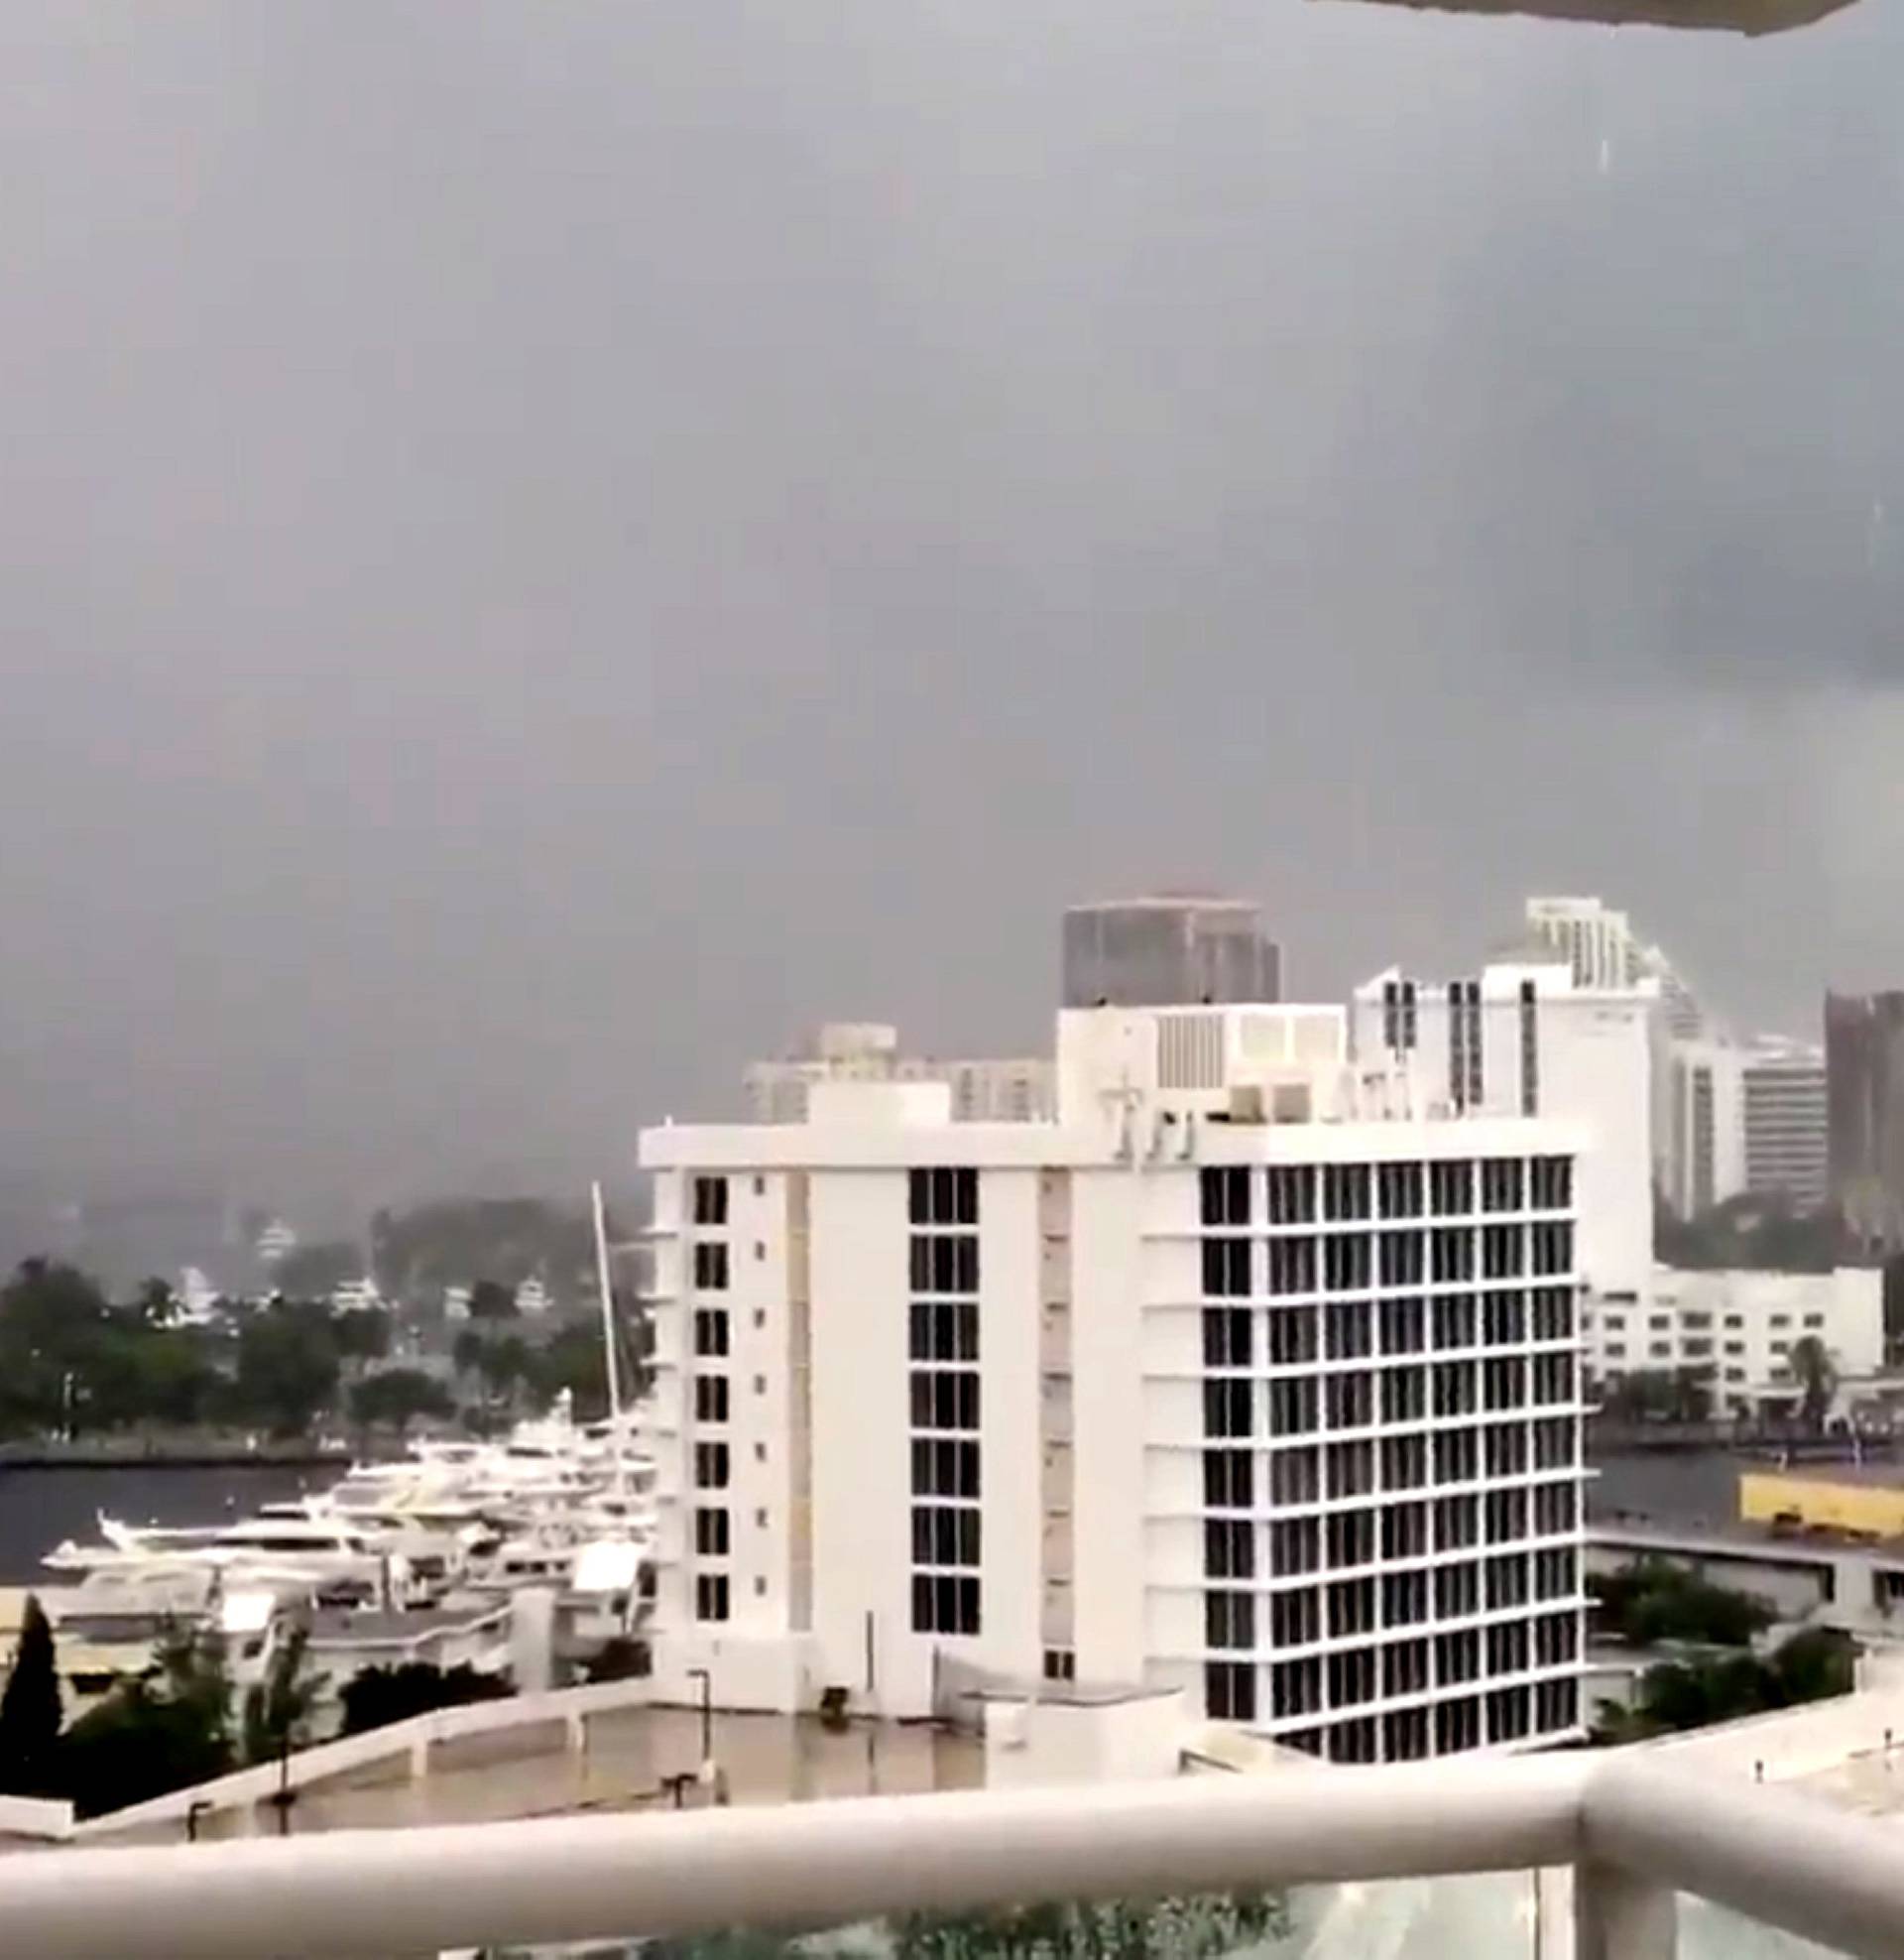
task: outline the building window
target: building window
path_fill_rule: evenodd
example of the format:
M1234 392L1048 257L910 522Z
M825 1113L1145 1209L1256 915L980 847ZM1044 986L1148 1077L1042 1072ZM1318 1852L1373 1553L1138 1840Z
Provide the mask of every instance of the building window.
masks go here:
M1330 1302L1325 1309L1325 1350L1331 1359L1346 1359L1367 1356L1372 1352L1374 1324L1372 1305L1367 1301Z
M728 1356L730 1343L729 1314L724 1308L697 1308L694 1315L694 1351L698 1358L719 1358Z
M1376 1172L1380 1214L1384 1219L1411 1219L1421 1217L1424 1207L1424 1184L1422 1164L1409 1163L1382 1164Z
M1200 1173L1201 1221L1206 1226L1248 1226L1250 1221L1250 1171L1245 1166L1204 1167Z
M1076 1658L1074 1651L1067 1649L1045 1649L1043 1654L1043 1673L1046 1680L1057 1682L1074 1682L1076 1678Z
M908 1182L909 1220L915 1226L972 1226L978 1223L978 1171L973 1167L920 1169L910 1170Z
M720 1242L696 1243L693 1249L693 1284L698 1290L726 1290L729 1284L728 1245Z
M1525 1260L1524 1229L1518 1225L1491 1224L1484 1227L1482 1237L1483 1277L1491 1280L1520 1278L1524 1270Z
M976 1369L914 1369L910 1373L910 1417L913 1430L976 1431L980 1426L980 1375ZM1240 1384L1247 1392L1248 1384Z
M979 1240L976 1234L935 1233L914 1235L910 1242L910 1282L914 1293L976 1293L979 1288Z
M1824 1328L1826 1316L1818 1312L1804 1315L1803 1326L1809 1329L1815 1329Z
M1327 1165L1324 1170L1324 1214L1330 1220L1362 1220L1370 1216L1370 1167L1365 1164Z
M1249 1579L1254 1577L1254 1526L1245 1521L1207 1518L1204 1523L1205 1575L1214 1579Z
M1271 1706L1277 1718L1319 1712L1323 1705L1323 1671L1320 1657L1310 1656L1305 1658L1277 1663L1271 1668Z
M769 1522L769 1512L764 1508L758 1508L754 1515L756 1529L765 1530Z
M761 1174L754 1174L752 1181L753 1194L758 1197L766 1195L766 1177Z
M1204 1502L1207 1509L1250 1509L1252 1504L1251 1454L1246 1450L1224 1449L1207 1449L1203 1452Z
M1444 1217L1465 1217L1474 1213L1474 1166L1472 1163L1461 1161L1435 1162L1429 1165L1430 1210L1435 1214Z
M1272 1646L1280 1650L1315 1645L1321 1638L1321 1612L1320 1593L1314 1588L1270 1593L1269 1602Z
M1206 1308L1202 1314L1203 1353L1205 1368L1250 1368L1251 1361L1251 1315L1248 1309L1228 1308Z
M1482 1207L1485 1212L1517 1212L1523 1208L1523 1164L1519 1159L1484 1160L1481 1168Z
M1241 1591L1211 1590L1205 1593L1206 1646L1213 1649L1250 1650L1255 1646L1254 1593Z
M1385 1299L1379 1303L1379 1320L1382 1353L1388 1355L1421 1353L1425 1347L1427 1316L1424 1302L1420 1298Z
M916 1496L976 1499L981 1498L979 1448L976 1442L949 1437L916 1438L910 1442L913 1491Z
M913 1361L976 1363L978 1356L978 1306L975 1300L953 1300L913 1301L909 1315L909 1353Z
M757 1598L766 1598L768 1591L768 1581L764 1575L757 1575L753 1582L753 1590Z
M1209 1238L1202 1241L1203 1291L1210 1296L1247 1296L1251 1292L1250 1260L1251 1242L1246 1238Z
M697 1556L728 1556L730 1551L730 1514L726 1509L701 1507L695 1511L695 1547Z
M1250 1722L1256 1719L1256 1670L1252 1664L1230 1661L1210 1661L1205 1666L1206 1715L1208 1719Z
M975 1577L949 1573L914 1572L912 1580L912 1628L914 1632L974 1637L981 1632L979 1580Z
M1478 1436L1472 1428L1441 1431L1435 1438L1437 1481L1445 1484L1475 1481L1480 1476Z
M1311 1518L1278 1520L1269 1527L1272 1569L1276 1577L1304 1574L1318 1570L1321 1560L1321 1537L1319 1520Z
M1487 1296L1483 1303L1483 1338L1486 1344L1492 1346L1520 1345L1526 1338L1526 1296L1518 1290L1509 1290Z
M753 1391L757 1397L767 1394L768 1384L767 1379L764 1375L756 1374L753 1378Z
M1573 1164L1571 1159L1563 1157L1535 1158L1530 1164L1530 1208L1539 1211L1563 1211L1572 1208Z
M1359 1290L1368 1288L1372 1283L1372 1238L1367 1233L1331 1234L1323 1239L1323 1276L1325 1288L1329 1290Z
M1268 1359L1271 1366L1285 1366L1305 1364L1316 1360L1319 1350L1317 1309L1311 1306L1277 1308L1267 1316Z
M914 1505L911 1513L913 1563L918 1566L977 1568L981 1562L981 1512L976 1506Z
M695 1226L721 1228L728 1224L729 1180L723 1175L695 1175L693 1182L693 1217Z
M1540 1275L1558 1275L1568 1273L1573 1265L1573 1226L1564 1222L1540 1222L1531 1227L1532 1271Z
M1253 1409L1252 1386L1249 1381L1225 1379L1205 1380L1203 1387L1205 1435L1215 1438L1249 1438L1252 1432Z
M698 1573L695 1578L695 1619L704 1622L727 1622L730 1617L730 1582L727 1573Z
M694 1407L695 1420L701 1423L724 1424L729 1421L729 1383L727 1377L702 1375L694 1379Z
M1317 1265L1316 1242L1313 1238L1275 1238L1268 1242L1268 1292L1274 1296L1314 1292L1317 1286ZM1205 1252L1206 1291L1212 1290L1207 1283L1211 1268L1209 1246L1206 1242Z
M729 1448L725 1442L698 1442L694 1446L695 1487L705 1489L723 1489L729 1486L731 1472Z
M1267 1207L1269 1224L1276 1225L1311 1223L1316 1217L1316 1173L1313 1165L1275 1165L1267 1170Z

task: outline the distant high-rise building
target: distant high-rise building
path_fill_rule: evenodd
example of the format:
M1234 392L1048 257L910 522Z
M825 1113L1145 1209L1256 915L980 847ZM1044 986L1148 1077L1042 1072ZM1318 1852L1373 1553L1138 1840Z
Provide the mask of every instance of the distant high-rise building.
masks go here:
M1852 1231L1864 1241L1888 1253L1904 1249L1904 992L1890 991L1867 996L1827 995L1825 1012L1830 1192Z
M1268 1003L1281 999L1280 947L1263 933L1258 906L1253 901L1194 896L1164 896L1073 906L1064 913L1062 944L1062 1002L1065 1007L1124 1007Z
M1764 1039L1742 1051L1741 1092L1743 1188L1755 1197L1782 1197L1806 1211L1820 1207L1829 1197L1826 1055L1815 1045Z
M1661 1013L1667 1034L1680 1041L1698 1040L1709 1032L1707 1017L1697 998L1660 947L1644 942L1634 932L1628 915L1607 906L1599 897L1535 897L1525 901L1525 922L1534 935L1569 958L1577 987L1620 991L1648 978L1658 983Z
M1666 1104L1654 1145L1662 1200L1679 1218L1690 1219L1734 1196L1746 1186L1743 1092L1744 1051L1722 1041L1670 1041L1665 1047L1663 1082Z

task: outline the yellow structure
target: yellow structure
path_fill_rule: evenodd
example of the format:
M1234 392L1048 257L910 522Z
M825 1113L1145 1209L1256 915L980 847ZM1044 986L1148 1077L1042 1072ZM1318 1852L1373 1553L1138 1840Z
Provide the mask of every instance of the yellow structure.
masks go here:
M1739 1515L1744 1522L1826 1529L1876 1538L1904 1536L1904 1483L1868 1482L1782 1472L1778 1473L1741 1473L1739 1480Z

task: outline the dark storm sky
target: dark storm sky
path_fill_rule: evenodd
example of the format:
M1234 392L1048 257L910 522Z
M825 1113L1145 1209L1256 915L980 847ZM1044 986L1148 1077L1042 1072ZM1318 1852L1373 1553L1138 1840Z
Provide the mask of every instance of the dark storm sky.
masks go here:
M1042 1042L1063 902L1164 883L1221 885L1265 899L1300 992L1328 994L1388 960L1464 969L1531 890L1604 890L1743 1022L1810 1026L1823 983L1903 979L1900 579L1904 572L1904 16L1883 0L1769 42L1432 16L1330 0L719 0L392 4L12 1L0 10L0 549L6 712L0 718L0 1172L86 1184L368 1197L476 1183L554 1185L625 1161L638 1121L728 1106L738 1067L826 1016L883 1015L941 1052Z

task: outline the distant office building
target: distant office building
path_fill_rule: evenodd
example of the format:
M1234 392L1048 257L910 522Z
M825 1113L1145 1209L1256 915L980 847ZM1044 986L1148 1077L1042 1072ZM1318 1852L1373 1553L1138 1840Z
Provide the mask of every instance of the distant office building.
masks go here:
M750 1119L756 1123L790 1124L806 1122L811 1089L816 1083L850 1081L942 1081L951 1088L953 1121L1025 1122L1049 1119L1054 1111L1053 1063L1046 1057L944 1059L901 1054L896 1028L883 1023L839 1023L822 1026L809 1053L750 1064L744 1076Z
M1827 995L1825 1014L1830 1192L1853 1232L1863 1241L1888 1253L1904 1249L1904 992L1892 991L1866 996Z
M1799 1209L1814 1210L1826 1203L1829 1194L1828 1100L1826 1062L1822 1048L1808 1044L1766 1039L1743 1051L1741 1074L1742 1160L1743 1189L1754 1196L1786 1199Z
M1073 906L1065 911L1062 932L1062 1003L1069 1008L1269 1003L1281 999L1280 947L1263 933L1259 909L1253 901L1172 896Z
M1743 1088L1744 1051L1724 1042L1672 1041L1667 1044L1664 1063L1665 1108L1658 1140L1660 1195L1667 1206L1681 1219L1694 1219L1746 1188Z
M1883 1363L1882 1274L1875 1268L1844 1268L1821 1274L1723 1270L1685 1271L1656 1268L1642 1301L1591 1300L1583 1317L1588 1371L1597 1380L1613 1384L1633 1373L1689 1373L1709 1388L1718 1410L1750 1414L1762 1405L1788 1405L1799 1385L1790 1357L1795 1344L1809 1337L1823 1343L1839 1376L1848 1380L1874 1375Z
M1598 1290L1639 1292L1652 1264L1653 1027L1659 996L1653 980L1603 987L1580 981L1564 958L1535 955L1488 964L1475 977L1425 983L1392 968L1357 989L1352 1004L1352 1052L1361 1073L1383 1072L1401 1085L1408 1104L1392 1113L1417 1120L1462 1114L1564 1119L1582 1132L1579 1196L1582 1274Z

